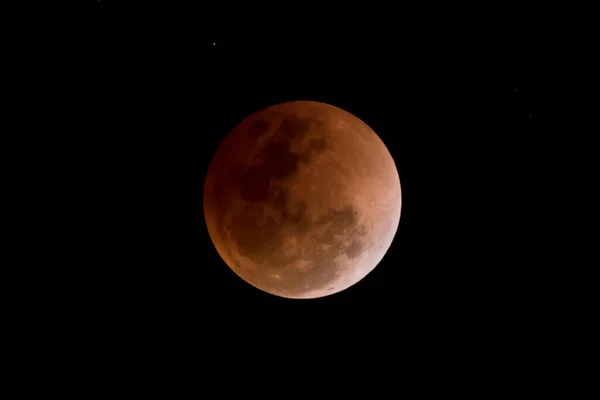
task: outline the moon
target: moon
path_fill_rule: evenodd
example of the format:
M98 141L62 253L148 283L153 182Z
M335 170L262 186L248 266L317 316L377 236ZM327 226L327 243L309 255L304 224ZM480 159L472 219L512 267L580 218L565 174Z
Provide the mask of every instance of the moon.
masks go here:
M219 145L209 166L204 184L204 215L211 240L225 263L243 280L261 290L280 297L299 299L317 298L337 293L357 283L376 267L389 248L399 225L401 209L401 189L399 175L393 159L385 145L373 130L357 117L333 105L311 101L294 101L271 106L252 114L236 126Z

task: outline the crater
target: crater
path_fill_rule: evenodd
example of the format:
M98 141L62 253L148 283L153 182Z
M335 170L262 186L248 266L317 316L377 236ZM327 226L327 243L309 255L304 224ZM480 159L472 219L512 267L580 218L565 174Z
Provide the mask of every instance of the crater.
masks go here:
M248 135L252 137L258 137L263 135L268 131L269 127L269 123L263 120L259 120L252 123L248 131Z

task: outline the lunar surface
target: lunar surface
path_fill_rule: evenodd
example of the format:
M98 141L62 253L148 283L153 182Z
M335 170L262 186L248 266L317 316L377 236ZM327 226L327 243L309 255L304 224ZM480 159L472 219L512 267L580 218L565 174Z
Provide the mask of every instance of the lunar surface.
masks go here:
M317 298L337 293L357 283L376 267L390 246L399 224L401 208L401 186L396 166L385 145L370 127L352 114L328 104L308 101L298 101L275 105L254 113L236 126L219 146L209 166L204 186L204 212L209 234L218 252L228 266L242 279L263 291L286 298Z

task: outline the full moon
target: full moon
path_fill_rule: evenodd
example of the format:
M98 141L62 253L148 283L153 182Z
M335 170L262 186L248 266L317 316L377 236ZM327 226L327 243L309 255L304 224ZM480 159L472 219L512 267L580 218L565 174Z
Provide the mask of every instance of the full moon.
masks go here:
M204 186L204 213L209 234L219 254L228 266L247 283L276 296L299 299L316 298L337 293L357 283L377 266L390 246L399 224L401 209L401 191L399 175L393 159L383 142L369 126L352 114L329 104L310 101L296 101L271 106L252 114L236 126L220 144L208 168Z

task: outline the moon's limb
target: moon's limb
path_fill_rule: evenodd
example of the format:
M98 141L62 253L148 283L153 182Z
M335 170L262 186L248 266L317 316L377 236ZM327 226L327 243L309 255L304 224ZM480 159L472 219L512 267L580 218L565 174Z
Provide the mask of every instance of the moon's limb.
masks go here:
M257 288L279 296L294 298L320 297L341 291L362 279L380 262L391 243L399 222L401 205L400 181L393 159L382 142L370 128L356 117L334 106L313 102L293 102L278 105L259 111L240 123L226 138L217 150L206 177L204 195L205 215L209 233L220 255L235 273Z

